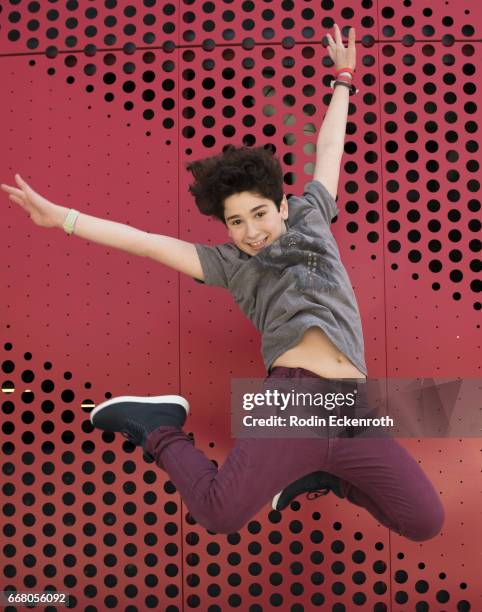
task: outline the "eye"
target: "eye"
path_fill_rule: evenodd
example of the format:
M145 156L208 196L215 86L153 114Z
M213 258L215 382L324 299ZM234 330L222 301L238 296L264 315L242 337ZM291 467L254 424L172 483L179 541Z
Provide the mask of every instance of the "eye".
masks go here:
M266 214L265 211L260 211L256 213L256 217L261 217L265 215Z
M241 221L239 220L235 220L230 224L234 225L238 225Z

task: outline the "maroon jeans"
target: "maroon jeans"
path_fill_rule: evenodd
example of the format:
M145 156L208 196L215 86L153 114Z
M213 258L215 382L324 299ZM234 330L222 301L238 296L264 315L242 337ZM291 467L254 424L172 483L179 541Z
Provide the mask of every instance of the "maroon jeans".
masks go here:
M231 533L239 530L266 505L271 502L273 496L292 482L311 472L326 471L340 478L343 496L350 502L366 509L377 521L400 535L415 541L429 540L440 531L444 520L444 510L439 496L418 463L395 439L388 437L372 438L333 437L328 433L322 437L304 438L237 438L223 465L218 469L181 429L167 426L158 428L148 436L147 451L154 456L156 463L165 470L182 497L194 519L208 530L217 533ZM313 377L317 375L300 368L275 367L269 375L279 378Z

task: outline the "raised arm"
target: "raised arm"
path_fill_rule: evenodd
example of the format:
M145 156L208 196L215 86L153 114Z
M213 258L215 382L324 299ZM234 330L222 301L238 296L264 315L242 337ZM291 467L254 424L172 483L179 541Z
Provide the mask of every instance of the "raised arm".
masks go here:
M347 87L340 85L335 87L330 103L317 138L316 155L316 160L313 178L321 182L335 200L337 193L341 161L343 154L349 102L349 91ZM328 52L335 65L335 70L348 67L354 70L356 61L355 41L356 35L354 28L350 28L348 38L348 47L344 48L340 30L335 23L335 42L329 33L328 36Z
M204 280L201 264L195 246L190 243L167 236L151 234L127 225L80 213L76 219L73 234L77 236L109 247L113 247L139 256L151 258L178 271L200 280ZM10 199L18 204L27 212L34 223L42 227L51 228L63 228L69 209L49 201L36 192L17 174L15 178L18 187L12 187L2 183L1 188L8 194Z

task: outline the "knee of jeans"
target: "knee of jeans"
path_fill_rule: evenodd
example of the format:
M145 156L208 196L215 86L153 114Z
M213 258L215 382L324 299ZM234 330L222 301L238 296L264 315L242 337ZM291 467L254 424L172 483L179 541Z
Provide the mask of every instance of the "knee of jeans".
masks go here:
M428 540L436 536L442 529L445 519L445 512L442 504L440 502L433 504L430 510L420 515L417 520L412 530L408 533L404 534L406 537L414 541L423 541Z

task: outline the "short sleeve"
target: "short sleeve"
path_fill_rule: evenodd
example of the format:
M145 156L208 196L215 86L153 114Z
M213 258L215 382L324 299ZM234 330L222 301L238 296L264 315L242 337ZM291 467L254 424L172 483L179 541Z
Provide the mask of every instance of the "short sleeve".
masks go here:
M305 187L304 192L302 197L306 199L310 204L318 209L322 214L325 221L328 225L331 224L332 219L339 214L339 210L335 200L322 183L317 180L311 180Z
M233 267L233 259L236 255L234 251L235 246L228 243L212 247L207 245L194 244L199 257L204 277L204 283L208 285L217 286L227 288L229 279L231 275Z

